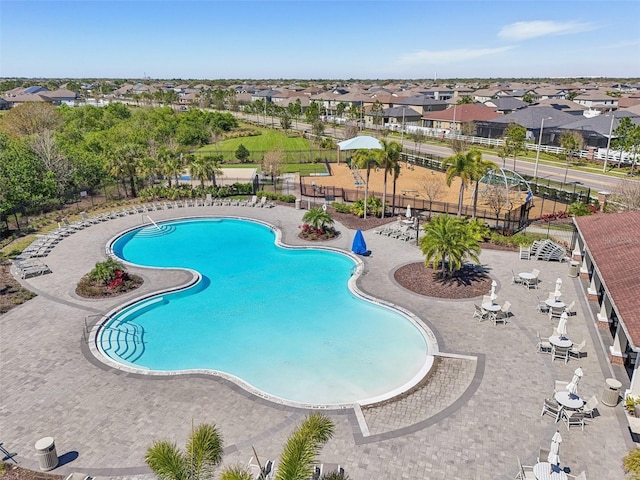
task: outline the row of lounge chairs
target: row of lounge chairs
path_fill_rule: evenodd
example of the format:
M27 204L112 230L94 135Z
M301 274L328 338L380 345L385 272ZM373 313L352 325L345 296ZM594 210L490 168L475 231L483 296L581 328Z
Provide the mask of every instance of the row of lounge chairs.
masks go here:
M13 264L18 274L21 279L25 279L30 278L35 276L39 276L47 273L51 273L51 269L45 264L40 260L36 258L28 258L30 259L18 260L14 260Z
M415 240L417 236L417 231L412 224L407 224L394 222L394 223L386 225L381 229L375 230L374 229L374 233L382 235L387 236L405 241Z

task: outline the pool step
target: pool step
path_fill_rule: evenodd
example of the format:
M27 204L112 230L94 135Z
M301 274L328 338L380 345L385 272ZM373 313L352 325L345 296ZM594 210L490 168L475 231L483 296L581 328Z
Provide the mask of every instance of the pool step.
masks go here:
M151 238L163 236L171 233L175 231L176 229L175 225L170 225L162 224L157 227L154 225L149 225L142 228L135 233L134 237L141 238Z
M106 327L105 331L102 335L101 343L104 351L110 356L120 358L129 362L135 362L144 352L144 329L138 325L131 322L121 322L115 327Z

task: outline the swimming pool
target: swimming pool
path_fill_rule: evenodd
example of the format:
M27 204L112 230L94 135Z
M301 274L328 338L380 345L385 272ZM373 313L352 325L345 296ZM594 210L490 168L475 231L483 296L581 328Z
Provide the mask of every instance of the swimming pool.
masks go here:
M111 243L111 251L124 261L143 266L188 268L201 273L201 281L184 290L144 299L116 312L103 324L96 338L98 349L106 356L124 366L150 372L216 371L253 391L273 399L304 405L330 405L366 403L391 396L410 387L422 378L431 364L428 336L415 319L395 309L362 299L349 288L357 263L351 256L335 251L313 248L284 248L276 239L276 230L258 222L231 218L200 218L166 222L129 231Z

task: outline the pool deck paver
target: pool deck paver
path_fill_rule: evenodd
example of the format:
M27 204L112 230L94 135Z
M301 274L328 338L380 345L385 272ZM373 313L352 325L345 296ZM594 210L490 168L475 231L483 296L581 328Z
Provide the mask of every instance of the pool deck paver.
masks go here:
M404 290L393 279L394 268L424 259L417 246L364 231L365 238L373 256L364 258L366 274L358 279L358 286L365 292L401 306L417 315L435 333L441 352L482 358L483 370L472 378L473 388L449 406L418 427L406 427L424 416L398 403L385 414L381 410L372 425L381 432L373 442L362 436L353 410L326 412L336 421L336 434L321 452L321 461L343 465L352 480L379 478L434 479L510 479L515 476L518 456L526 464L533 464L540 446L546 447L556 427L562 432L561 460L576 474L585 469L589 479L622 479L621 459L631 444L620 405L614 408L599 405L600 414L582 430L567 428L539 415L543 399L552 395L554 380L569 380L578 364L586 371L578 389L583 397L600 394L611 371L594 330L592 307L587 303L579 279L568 278L568 264L519 260L517 253L484 250L480 258L498 284L498 302L511 301L513 316L505 326L472 319L474 300L447 300L426 298ZM215 422L221 430L226 447L223 465L246 464L254 447L262 458L278 458L285 440L307 411L272 403L253 396L224 380L201 375L154 378L114 371L89 358L83 340L85 316L104 313L131 298L190 281L187 271L131 268L149 280L140 290L121 299L87 300L74 295L75 283L99 261L105 258L105 243L117 233L144 222L140 214L96 224L65 239L44 260L54 272L23 282L41 295L0 317L0 440L24 468L39 468L33 444L41 437L54 436L59 457L70 460L51 473L85 472L102 478L153 479L144 463L144 452L154 439L169 439L183 446L193 423ZM547 337L554 326L545 315L535 314L536 295L543 297L554 288L556 277L563 278L563 300L577 300L578 315L569 319L569 336L577 342L586 339L588 356L565 364L535 352L536 331ZM154 221L191 215L228 215L261 218L282 230L284 243L307 244L296 237L304 211L280 206L270 209L242 207L195 207L149 213ZM543 283L538 291L510 284L511 271L528 271L539 267ZM343 234L327 244L349 251L354 232L338 225Z

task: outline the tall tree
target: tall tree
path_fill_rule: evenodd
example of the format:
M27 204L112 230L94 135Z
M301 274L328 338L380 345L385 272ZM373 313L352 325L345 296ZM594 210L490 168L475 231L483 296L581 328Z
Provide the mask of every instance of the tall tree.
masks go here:
M400 143L392 141L381 140L381 142L383 149L378 151L380 159L379 164L384 168L383 191L383 197L382 201L383 205L382 212L382 216L384 219L386 206L387 180L390 173L394 171L395 167L399 162L402 146Z
M475 167L472 173L471 179L474 183L473 206L472 217L475 218L477 210L477 203L479 191L479 182L489 171L498 169L498 166L494 162L487 160L483 160L481 152L480 155L475 157Z
M564 182L566 182L567 174L571 159L583 148L584 140L581 134L577 131L564 130L560 136L559 141L560 145L564 150L563 154L566 164Z
M634 124L630 117L624 117L619 120L619 124L612 133L616 138L612 143L615 149L619 149L621 152L629 154L629 158L631 159L631 167L630 174L633 174L634 168L640 148L640 125Z
M383 108L382 103L377 99L373 104L371 108L371 114L373 118L373 122L377 129L379 130L383 122Z
M477 150L473 149L465 153L458 153L444 160L443 167L446 168L446 184L450 187L456 177L460 179L460 186L458 204L458 217L462 216L462 211L465 187L473 180L477 162L481 157L481 153Z
M513 156L513 169L516 170L516 162L518 154L524 150L524 148L526 137L526 128L516 124L510 124L505 131L505 145L509 154Z
M3 118L1 124L3 129L8 132L19 136L30 135L42 132L46 130L56 130L61 124L63 119L61 114L55 107L47 103L29 102L17 106L9 110Z
M367 209L370 173L372 167L380 165L380 155L374 151L366 149L358 149L353 153L352 160L356 164L358 168L365 168L366 170L365 188L364 207L364 218L367 219Z
M193 429L187 443L185 451L178 449L175 443L164 440L154 442L147 450L145 461L151 470L162 480L201 480L213 478L215 468L221 463L223 454L223 443L222 438L215 424L202 424Z

